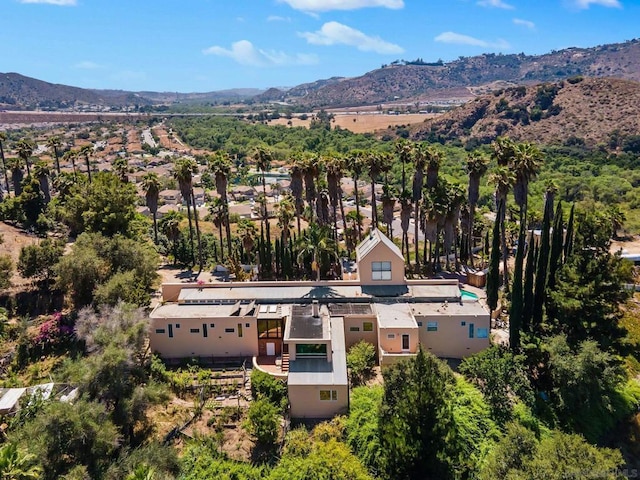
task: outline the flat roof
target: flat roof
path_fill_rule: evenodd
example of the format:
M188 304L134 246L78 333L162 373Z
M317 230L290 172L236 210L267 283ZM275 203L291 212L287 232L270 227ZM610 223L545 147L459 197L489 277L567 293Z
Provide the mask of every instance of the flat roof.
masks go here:
M391 304L375 303L375 308L378 318L378 322L379 328L417 328L417 324L409 304L405 303L395 303Z
M337 303L344 301L367 303L373 299L380 298L401 298L407 301L454 301L460 298L460 292L457 282L451 283L400 285L315 285L311 283L301 283L297 285L279 286L253 286L249 283L222 287L182 287L177 301L182 304L214 303L225 303L254 300L260 303L309 303L315 300Z
M239 318L245 318L249 305L225 304L221 305L209 304L184 304L168 303L157 307L150 313L150 318L177 318L181 319L188 318L216 318L237 316ZM255 308L251 317L255 316L259 310ZM240 314L232 315L237 311L240 306Z
M299 386L310 385L348 385L346 361L346 353L344 333L344 322L342 317L331 317L330 322L331 343L332 351L332 361L328 362L324 359L311 359L307 358L294 360L290 362L288 377L287 381L288 385L295 385Z
M415 316L421 316L440 317L464 315L477 316L488 316L489 312L478 302L444 302L442 303L414 303L409 305Z
M329 318L326 311L326 307L323 305L323 311L316 317L313 316L313 305L293 305L291 309L291 316L287 325L285 336L285 340L305 339L320 340L328 340L331 338L329 328Z

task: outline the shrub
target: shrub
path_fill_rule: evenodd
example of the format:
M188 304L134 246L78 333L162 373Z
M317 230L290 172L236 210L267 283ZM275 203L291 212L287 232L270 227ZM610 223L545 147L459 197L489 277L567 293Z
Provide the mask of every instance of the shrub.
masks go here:
M351 382L352 386L358 386L366 382L366 381L372 374L375 363L375 346L365 341L360 341L349 349L347 356L347 366L349 370Z
M287 386L282 380L278 379L273 376L259 370L253 370L251 376L251 391L254 399L258 399L265 398L273 404L282 409L286 408L288 401L287 390Z

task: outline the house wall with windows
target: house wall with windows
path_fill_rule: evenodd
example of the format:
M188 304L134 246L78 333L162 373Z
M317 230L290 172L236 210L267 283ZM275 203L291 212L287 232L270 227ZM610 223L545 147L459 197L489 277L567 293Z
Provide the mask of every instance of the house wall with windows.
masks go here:
M336 415L344 414L348 413L349 396L348 385L294 385L288 384L288 393L290 400L290 414L292 418L330 418Z
M343 316L344 320L344 333L347 352L350 347L362 340L372 344L377 350L378 346L378 336L377 319L375 315L366 316L354 315Z
M149 339L152 350L164 358L215 357L250 357L258 354L258 345L257 322L255 316L231 316L215 315L222 308L228 311L230 306L189 306L172 304L161 306L152 312Z
M405 266L404 259L398 247L387 237L378 230L374 228L356 249L359 280L361 285L400 285L405 283Z
M476 353L490 346L490 314L477 302L466 302L462 304L451 304L436 306L430 304L414 305L414 312L418 325L420 342L425 350L430 352L439 357L454 358L463 358Z

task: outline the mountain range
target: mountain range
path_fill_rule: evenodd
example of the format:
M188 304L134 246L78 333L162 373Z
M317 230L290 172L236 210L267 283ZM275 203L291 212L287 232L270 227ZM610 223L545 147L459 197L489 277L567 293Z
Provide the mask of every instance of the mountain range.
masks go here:
M591 77L609 77L640 81L640 40L634 39L626 42L586 48L569 48L535 56L521 54L485 54L472 57L465 57L446 63L440 61L433 63L396 61L358 77L349 78L335 77L304 84L288 89L272 88L265 91L257 89L237 89L200 93L154 92L132 92L116 90L97 90L54 84L13 73L0 74L0 108L19 109L61 109L89 105L106 106L115 108L183 103L219 103L225 101L283 102L300 105L309 108L322 108L373 105L385 102L413 102L456 99L469 100L481 93L505 86L529 85L580 76Z

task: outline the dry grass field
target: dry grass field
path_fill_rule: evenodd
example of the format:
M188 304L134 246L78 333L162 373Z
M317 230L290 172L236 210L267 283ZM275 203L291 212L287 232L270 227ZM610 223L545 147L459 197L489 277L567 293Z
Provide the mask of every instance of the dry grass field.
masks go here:
M399 125L410 125L422 123L427 119L434 118L439 114L400 114L396 115L380 114L361 114L350 113L346 114L335 114L334 126L349 130L355 133L367 133L385 129ZM311 119L303 120L295 117L290 120L283 118L270 121L269 125L288 125L290 121L292 126L298 126L309 127Z

